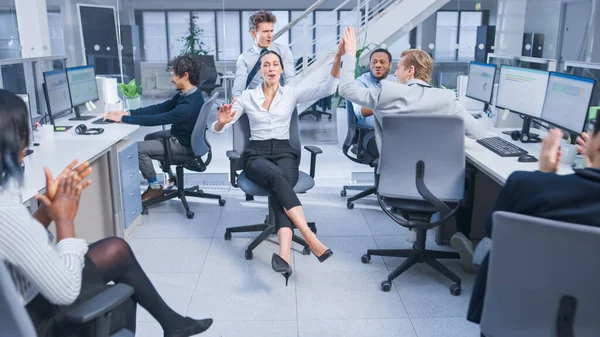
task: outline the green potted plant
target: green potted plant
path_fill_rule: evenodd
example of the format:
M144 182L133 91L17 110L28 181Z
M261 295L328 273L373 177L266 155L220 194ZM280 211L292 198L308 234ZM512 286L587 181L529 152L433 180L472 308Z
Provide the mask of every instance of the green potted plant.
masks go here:
M191 20L185 20L188 25L187 35L178 40L185 43L180 53L182 55L187 55L193 57L201 55L209 55L209 51L206 45L203 41L199 40L203 33L203 29L199 28L196 22L198 18L196 14L193 14Z
M126 102L127 108L130 110L140 108L141 104L140 97L142 86L136 84L135 78L128 83L123 83L119 84L119 92L123 95Z

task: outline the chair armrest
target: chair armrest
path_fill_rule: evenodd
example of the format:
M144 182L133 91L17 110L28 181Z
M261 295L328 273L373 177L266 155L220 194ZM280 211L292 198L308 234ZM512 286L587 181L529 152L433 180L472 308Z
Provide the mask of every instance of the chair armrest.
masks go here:
M121 304L134 294L133 288L125 284L120 283L112 286L69 311L66 316L69 321L80 324L89 322L111 311Z
M237 179L236 164L241 158L241 154L235 150L231 150L226 152L226 156L227 156L230 162L230 184L234 187L238 187L237 183Z
M165 151L165 160L169 166L172 161L172 152L171 145L169 140L171 137L170 135L166 135L162 134L163 135L159 135L162 141Z
M305 146L304 148L311 153L310 170L310 175L313 179L315 177L316 165L316 157L319 153L320 154L324 152L319 148L315 146Z

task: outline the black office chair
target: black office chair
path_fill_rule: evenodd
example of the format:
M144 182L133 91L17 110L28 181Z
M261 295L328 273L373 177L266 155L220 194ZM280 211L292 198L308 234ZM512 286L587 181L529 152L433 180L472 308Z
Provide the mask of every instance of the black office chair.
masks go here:
M238 175L238 171L243 170L243 161L242 154L249 144L250 134L250 129L248 117L244 113L233 126L233 150L227 152L227 156L230 161L230 180L233 187L238 187L247 194L247 200L252 200L253 196L266 196L271 197L269 191L249 180L243 172ZM271 235L275 233L275 217L271 208L269 208L269 212L263 224L226 228L225 236L225 240L231 240L232 233L253 232L261 232L261 234L250 244L245 252L245 257L249 260L253 258L253 250ZM304 148L311 153L310 175L300 171L298 181L294 187L295 193L304 193L312 188L315 184L314 180L316 164L316 156L323 152L320 148L313 146L305 146ZM291 146L301 152L301 148L300 135L298 127L298 115L296 109L293 113L290 126L290 142ZM303 255L309 255L311 251L307 243L300 237L294 234L293 241L304 246L303 251ZM307 224L315 234L316 232L315 223L311 222ZM300 156L298 156L298 164L300 164ZM267 204L271 205L270 200Z
M195 57L200 67L200 82L198 88L209 96L210 96L215 89L222 87L223 83L223 79L221 77L219 84L217 81L218 76L223 76L223 73L217 72L214 57L213 55L199 55Z
M378 158L369 152L366 147L366 136L373 135L374 129L358 125L358 120L354 112L352 102L346 100L347 121L348 127L347 135L342 147L342 151L345 156L352 161L361 164L368 165L376 170L377 160ZM375 194L377 191L375 185L369 186L363 186L345 185L340 193L342 197L347 197L347 190L359 190L361 192L347 199L347 209L354 209L354 201L361 199L367 196Z
M134 292L130 286L123 284L117 284L108 288L75 308L66 314L66 321L77 327L79 331L74 331L68 336L95 337L134 337L133 332L122 328L110 336L110 319L113 311L130 299ZM0 325L1 329L0 336L36 336L35 329L26 310L18 295L10 273L4 261L0 259ZM133 311L136 305L132 305Z
M162 196L151 199L142 203L143 209L142 214L148 214L148 207L171 199L178 198L182 201L188 219L194 219L194 212L190 211L186 197L194 197L214 199L219 199L219 206L224 206L226 201L219 195L204 193L197 185L189 188L184 188L184 168L196 172L204 172L211 161L212 157L212 153L210 145L206 137L207 125L208 116L219 94L215 92L203 105L192 133L191 142L193 154L187 155L173 155L168 140L171 136L167 135L163 135L163 144L165 148L166 156L159 156L153 157L153 159L163 161L165 165L169 166L176 165L177 190L166 190ZM202 159L203 155L207 155L207 160Z
M382 152L380 156L376 183L378 201L383 211L391 218L400 225L417 231L417 240L412 249L399 250L385 249L368 250L361 258L363 263L368 263L373 255L408 258L404 263L394 270L381 285L382 291L389 291L393 280L417 263L425 263L454 282L450 289L451 294L456 296L461 294L461 279L436 259L460 259L459 255L454 252L428 250L425 248L427 231L441 225L457 213L464 195L465 175L464 120L458 116L438 115L389 114L383 117L383 127ZM431 217L440 212L439 220L431 223ZM417 144L413 139L420 139Z

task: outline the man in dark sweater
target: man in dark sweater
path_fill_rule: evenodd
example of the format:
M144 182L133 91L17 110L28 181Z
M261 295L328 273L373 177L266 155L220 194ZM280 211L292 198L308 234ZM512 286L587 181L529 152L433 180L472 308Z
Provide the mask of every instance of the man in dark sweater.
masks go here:
M165 133L170 136L170 145L174 155L185 155L193 153L191 146L191 135L204 100L201 91L196 88L199 82L199 66L197 62L188 56L178 56L169 63L171 74L171 81L179 92L171 99L159 104L129 111L111 112L107 113L105 118L116 122L146 126L172 125L170 131L160 131L146 135L145 140L138 143L139 167L144 178L148 180L149 186L142 196L142 202L159 196L163 195L163 187L158 183L152 162L152 158L163 157L165 153L162 137ZM160 166L164 172L170 175L170 181L174 182L174 177L169 167Z
M540 171L534 172L515 172L508 179L489 215L486 226L487 236L493 240L492 235L493 231L492 214L496 211L505 211L559 221L600 227L600 119L596 119L593 132L589 135L585 133L577 140L579 151L584 155L586 163L586 169L577 169L574 174L566 175L556 175L560 158L560 141L563 135L560 130L551 130L542 143L540 158ZM489 259L488 253L481 263L475 282L468 313L467 319L475 323L480 322L484 301L487 279Z

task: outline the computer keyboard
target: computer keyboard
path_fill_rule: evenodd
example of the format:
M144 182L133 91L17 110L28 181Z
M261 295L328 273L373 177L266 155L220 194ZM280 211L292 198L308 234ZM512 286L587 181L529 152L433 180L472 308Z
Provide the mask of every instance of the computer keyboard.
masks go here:
M104 120L104 117L100 117L102 118L97 119L92 122L92 124L107 124L114 123L114 121L110 120Z
M492 137L488 138L483 138L476 141L491 151L497 154L502 157L517 157L528 153L528 152L517 146L499 137Z

